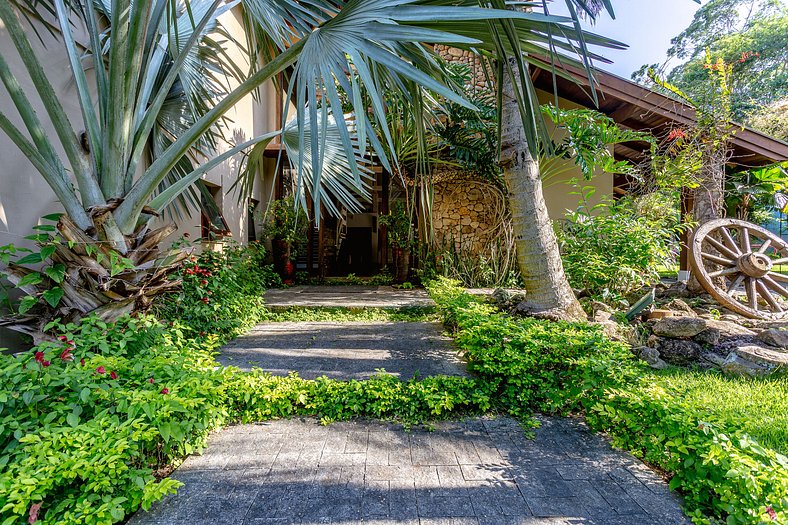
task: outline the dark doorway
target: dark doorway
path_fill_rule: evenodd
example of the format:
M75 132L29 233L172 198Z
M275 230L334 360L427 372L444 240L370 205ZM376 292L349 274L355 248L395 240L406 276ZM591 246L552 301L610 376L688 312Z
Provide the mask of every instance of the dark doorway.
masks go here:
M344 272L362 276L372 275L376 267L373 251L372 238L373 231L371 227L349 227L347 230L347 236L342 246L340 253L340 266Z

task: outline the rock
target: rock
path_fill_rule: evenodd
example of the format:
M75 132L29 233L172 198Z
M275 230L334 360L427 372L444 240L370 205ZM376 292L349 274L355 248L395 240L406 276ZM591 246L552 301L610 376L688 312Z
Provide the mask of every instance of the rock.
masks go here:
M722 320L707 320L705 326L719 330L721 337L748 336L754 336L755 332L734 322Z
M707 328L699 333L692 339L698 343L710 345L715 345L719 343L721 334L720 330L716 328Z
M644 361L651 367L657 369L663 369L668 366L666 362L660 358L660 353L656 349L648 347L642 347L638 355Z
M693 317L697 317L696 313L687 303L682 300L678 298L675 298L665 305L664 304L664 308L682 313L686 316Z
M700 356L700 360L707 362L717 367L721 368L725 361L725 357L722 356L714 352L703 352Z
M788 330L782 330L774 328L770 328L763 331L756 336L758 340L770 346L784 349L788 348Z
M525 301L526 295L525 290L514 289L496 288L491 295L493 301L504 309L507 309L514 305Z
M726 374L735 375L744 375L753 377L770 375L775 372L788 369L788 353L775 350L756 345L745 345L737 348L730 353L721 367Z
M657 343L656 349L663 360L671 364L683 366L696 362L704 348L699 344L691 340L665 338L661 338Z
M593 321L599 323L604 323L612 319L612 314L609 312L601 310L596 310L593 315Z
M653 333L658 336L673 338L687 338L694 337L707 328L707 323L705 320L693 317L682 316L684 317L668 317L658 320L653 327Z
M687 288L686 283L679 282L675 282L667 288L661 292L661 295L665 297L688 297L690 294Z
M666 317L672 317L676 314L674 311L666 309L654 309L643 314L647 320L655 320L660 319Z

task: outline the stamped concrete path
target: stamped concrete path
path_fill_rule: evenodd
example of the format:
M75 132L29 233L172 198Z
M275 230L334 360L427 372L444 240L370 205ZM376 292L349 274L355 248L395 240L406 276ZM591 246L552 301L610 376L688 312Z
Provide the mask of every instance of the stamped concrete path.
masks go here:
M231 427L211 435L206 453L189 457L172 476L186 485L147 512L140 511L129 521L130 525L315 524L330 523L496 525L688 525L679 504L660 477L630 455L613 449L603 437L590 432L579 419L542 418L535 439L529 439L515 421L507 418L484 418L437 424L434 432L404 430L398 426L366 421L346 422L323 426L307 418ZM303 377L329 376L340 379L365 378L380 367L403 378L419 375L466 373L449 339L442 336L438 325L425 323L271 323L259 326L223 349L219 361L244 367L259 366L279 375L296 369ZM380 297L380 292L367 289L356 292L334 288L336 296L353 296L356 305L374 301L408 307L404 298Z

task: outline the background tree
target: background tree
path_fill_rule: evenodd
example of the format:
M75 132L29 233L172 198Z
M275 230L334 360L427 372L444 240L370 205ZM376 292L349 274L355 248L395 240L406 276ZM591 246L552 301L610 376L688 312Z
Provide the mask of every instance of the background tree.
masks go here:
M711 0L697 10L691 24L673 39L664 65L646 65L633 74L633 79L648 83L648 70L653 69L692 98L698 98L706 90L709 79L705 66L707 57L713 62L722 60L731 66L729 84L732 116L735 121L756 126L761 124L762 120L752 118L753 114L760 113L764 107L788 97L788 5L778 0ZM669 71L665 71L669 62L677 60L684 61Z

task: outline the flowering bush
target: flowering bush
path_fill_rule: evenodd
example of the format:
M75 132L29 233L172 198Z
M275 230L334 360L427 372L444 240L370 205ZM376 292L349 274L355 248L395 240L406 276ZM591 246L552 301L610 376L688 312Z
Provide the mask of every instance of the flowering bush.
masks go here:
M160 317L185 324L190 330L200 336L214 334L224 338L232 337L262 319L264 312L262 294L266 288L281 285L281 280L270 265L264 264L265 250L261 243L254 242L245 247L229 246L222 252L205 252L186 261L178 275L183 281L182 291L174 298L160 302L156 311Z

